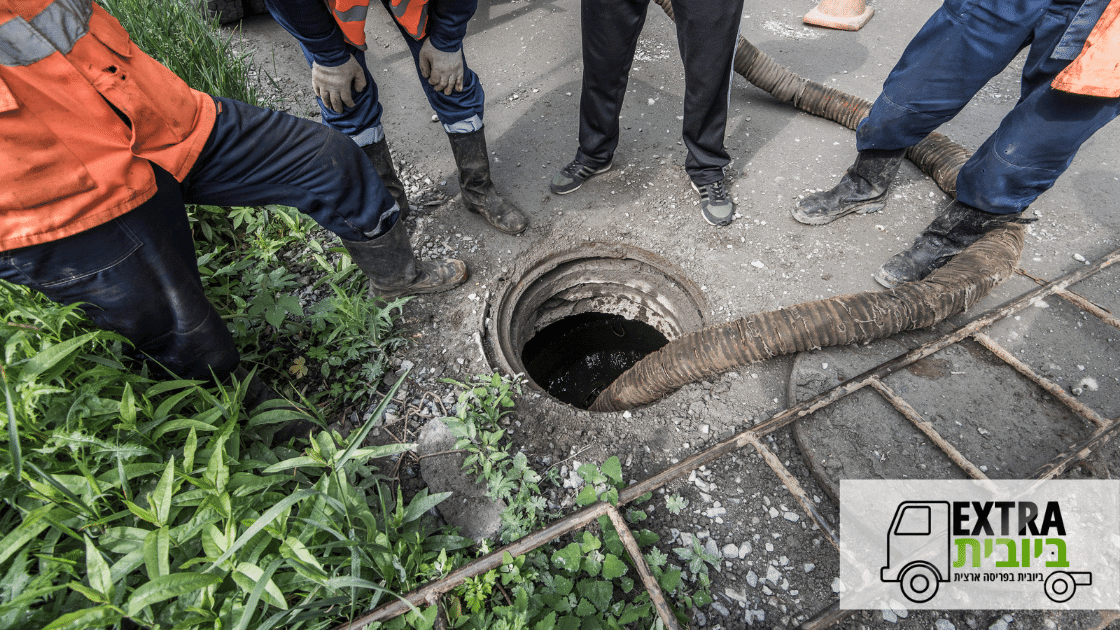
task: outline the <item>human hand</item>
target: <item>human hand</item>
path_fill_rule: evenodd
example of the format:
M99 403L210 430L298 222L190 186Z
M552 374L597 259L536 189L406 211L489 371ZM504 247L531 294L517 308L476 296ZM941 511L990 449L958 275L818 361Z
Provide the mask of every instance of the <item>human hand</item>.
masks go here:
M464 64L461 50L445 53L432 46L430 38L424 42L419 54L419 65L422 76L427 79L434 89L447 95L451 95L452 91L462 91L463 87Z
M339 66L323 66L316 63L312 63L312 86L315 93L329 109L341 113L347 108L351 108L355 106L351 91L360 92L366 88L367 83L362 68L355 58L351 55L346 63Z

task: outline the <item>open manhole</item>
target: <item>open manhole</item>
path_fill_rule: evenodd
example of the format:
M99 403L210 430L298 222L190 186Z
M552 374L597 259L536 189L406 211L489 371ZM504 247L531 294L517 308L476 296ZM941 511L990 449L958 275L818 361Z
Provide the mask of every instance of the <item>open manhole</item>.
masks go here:
M489 349L498 368L510 374L525 373L531 383L564 403L586 409L606 386L641 358L681 335L704 327L705 302L697 286L685 278L682 272L654 253L627 246L590 243L576 249L553 254L531 265L521 277L515 278L495 299L487 325L489 337L496 343Z

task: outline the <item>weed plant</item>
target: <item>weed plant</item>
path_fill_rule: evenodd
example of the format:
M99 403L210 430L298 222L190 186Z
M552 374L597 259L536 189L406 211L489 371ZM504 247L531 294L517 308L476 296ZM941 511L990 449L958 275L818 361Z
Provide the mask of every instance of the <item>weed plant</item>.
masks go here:
M8 431L0 452L0 628L76 629L81 628L325 628L360 614L389 596L445 574L469 540L440 532L429 510L445 496L420 493L408 501L387 491L369 462L413 448L408 444L361 448L371 424L345 438L330 432L319 432L302 455L286 447L270 448L256 435L299 414L267 403L251 413L243 408L244 384L209 389L194 381L157 381L125 366L122 340L111 332L90 331L76 309L48 304L24 288L3 284L0 288L0 345L4 352L0 372ZM393 392L373 414L379 416Z
M446 621L452 628L558 630L641 628L661 627L646 591L642 587L619 535L608 516L598 518L599 534L583 531L573 536L566 546L556 542L517 558L505 554L502 568L471 579L450 594ZM465 452L464 469L486 485L488 496L506 502L499 538L504 542L516 540L557 516L549 511L540 484L560 485L554 469L542 475L532 470L524 453L508 454L512 449L501 419L512 411L521 386L521 379L494 374L475 377L468 383L445 380L460 388L455 417L443 418L457 438L456 448ZM719 570L719 557L703 546L674 549L675 554L688 565L688 572L670 562L669 556L658 549L659 535L647 529L639 529L634 534L649 569L664 592L676 602L681 610L710 603L708 565ZM574 501L581 507L601 500L617 505L620 489L625 487L619 458L611 456L599 466L587 462L576 469L584 483ZM640 508L626 511L627 522L636 525L649 518ZM649 493L634 502L639 505L650 499ZM678 613L679 621L687 625L686 615ZM681 578L690 574L690 584Z

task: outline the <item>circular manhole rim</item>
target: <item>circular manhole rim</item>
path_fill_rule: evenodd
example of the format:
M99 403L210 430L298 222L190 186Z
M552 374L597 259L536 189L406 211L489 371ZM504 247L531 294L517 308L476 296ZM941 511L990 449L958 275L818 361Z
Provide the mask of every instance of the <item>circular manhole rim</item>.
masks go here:
M707 303L700 289L679 267L655 253L631 245L588 242L577 247L549 254L532 263L518 276L506 281L505 286L496 292L487 310L485 328L489 342L484 348L492 367L505 374L522 374L529 386L560 404L568 405L554 398L527 373L521 357L525 342L544 327L560 318L538 320L535 327L527 322L519 322L516 327L510 324L514 318L537 312L546 301L583 285L578 282L564 287L565 282L580 277L579 271L593 274L595 265L610 269L632 271L635 264L646 273L620 282L607 278L586 284L620 287L652 299L652 303L643 302L639 307L653 307L666 321L650 321L641 317L630 317L652 325L672 340L682 335L706 327ZM588 312L619 312L587 308L571 313ZM544 284L556 282L556 290ZM527 335L525 326L534 329ZM675 328L666 327L675 322Z

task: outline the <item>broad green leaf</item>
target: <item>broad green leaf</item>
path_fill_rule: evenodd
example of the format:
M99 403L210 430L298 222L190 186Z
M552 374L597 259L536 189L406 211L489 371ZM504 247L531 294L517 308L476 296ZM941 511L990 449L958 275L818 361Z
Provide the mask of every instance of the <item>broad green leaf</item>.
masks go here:
M186 429L190 429L193 431L201 431L212 432L217 430L217 426L195 419L183 418L179 418L162 423L150 432L151 438L157 440L166 434L175 431Z
M112 626L122 618L119 612L111 606L105 605L92 608L87 608L63 615L44 627L43 630L86 630L90 628L96 628Z
M682 572L678 569L669 569L664 572L658 580L659 585L661 586L662 590L669 594L673 593L676 589L680 582Z
M403 523L411 522L419 518L425 513L453 494L452 492L445 492L432 495L427 495L427 487L416 494L405 510L403 519Z
M582 506L590 505L598 500L597 494L593 485L589 484L585 484L576 498L576 504Z
M120 403L119 411L123 426L128 430L134 430L136 419L136 403L134 394L130 383L125 383Z
M603 562L602 575L603 579L608 580L613 580L625 574L628 568L624 562L616 556L612 554L607 554Z
M182 466L183 473L188 475L193 472L195 455L197 450L197 429L191 428L186 440L184 447Z
M224 552L206 571L210 571L230 557L234 553L242 547L254 536L270 524L282 513L289 509L293 505L318 491L311 489L304 489L287 496L260 516L234 543L231 547Z
M88 536L83 536L85 542L86 560L86 570L91 588L103 594L108 601L112 600L114 593L114 587L109 566L100 552Z
M175 573L155 578L141 585L132 592L127 603L127 616L136 617L147 607L154 604L197 591L220 582L221 578L217 576L201 573Z
M553 565L561 569L572 572L579 570L582 553L577 543L571 543L563 549L553 554L552 559Z
M50 526L50 521L43 519L54 509L63 510L53 505L45 505L27 513L20 524L0 541L0 563L4 562L10 557L21 549L29 542L35 539Z
M319 458L307 456L301 456L279 462L266 468L262 473L267 474L275 473L294 468L303 467L325 468L326 464Z
M167 464L163 474L156 486L154 492L149 495L149 502L155 510L156 517L160 526L166 526L170 513L171 501L175 469L174 462L174 456L172 455Z
M600 471L607 476L615 485L622 484L622 474L620 461L617 456L610 456L603 464Z
M8 449L12 467L12 476L18 481L22 479L22 457L19 436L19 431L5 370L0 365L0 378L3 382L5 401L6 414L8 419L8 432L9 442Z
M613 600L613 585L609 582L598 580L582 580L577 585L577 589L580 595L589 601L600 611L605 611L609 607Z
M30 383L38 376L80 350L82 345L98 336L99 332L93 332L69 339L41 350L24 364L17 378L19 383Z
M125 501L125 504L129 511L142 520L158 527L159 525L156 515L151 511L141 507L129 501Z
M84 596L91 601L98 604L110 604L111 600L105 594L100 591L85 585L78 582L69 582L68 587Z
M258 601L264 596L269 585L275 588L271 578L275 571L284 562L279 558L275 558L272 562L263 572L251 590L250 595L243 609L242 615L236 625L235 630L245 630L254 615ZM286 602L282 609L287 610ZM234 573L235 579L238 574Z
M264 583L263 593L258 597L263 597L266 602L283 610L287 610L288 606L284 599L283 594L275 584L270 577L265 579L263 570L254 564L247 562L241 562L236 566L233 576L235 581L244 592L252 593L259 583Z
M161 527L160 529L151 531L146 537L143 546L144 559L148 575L150 579L170 574L169 558L170 540L168 527Z

